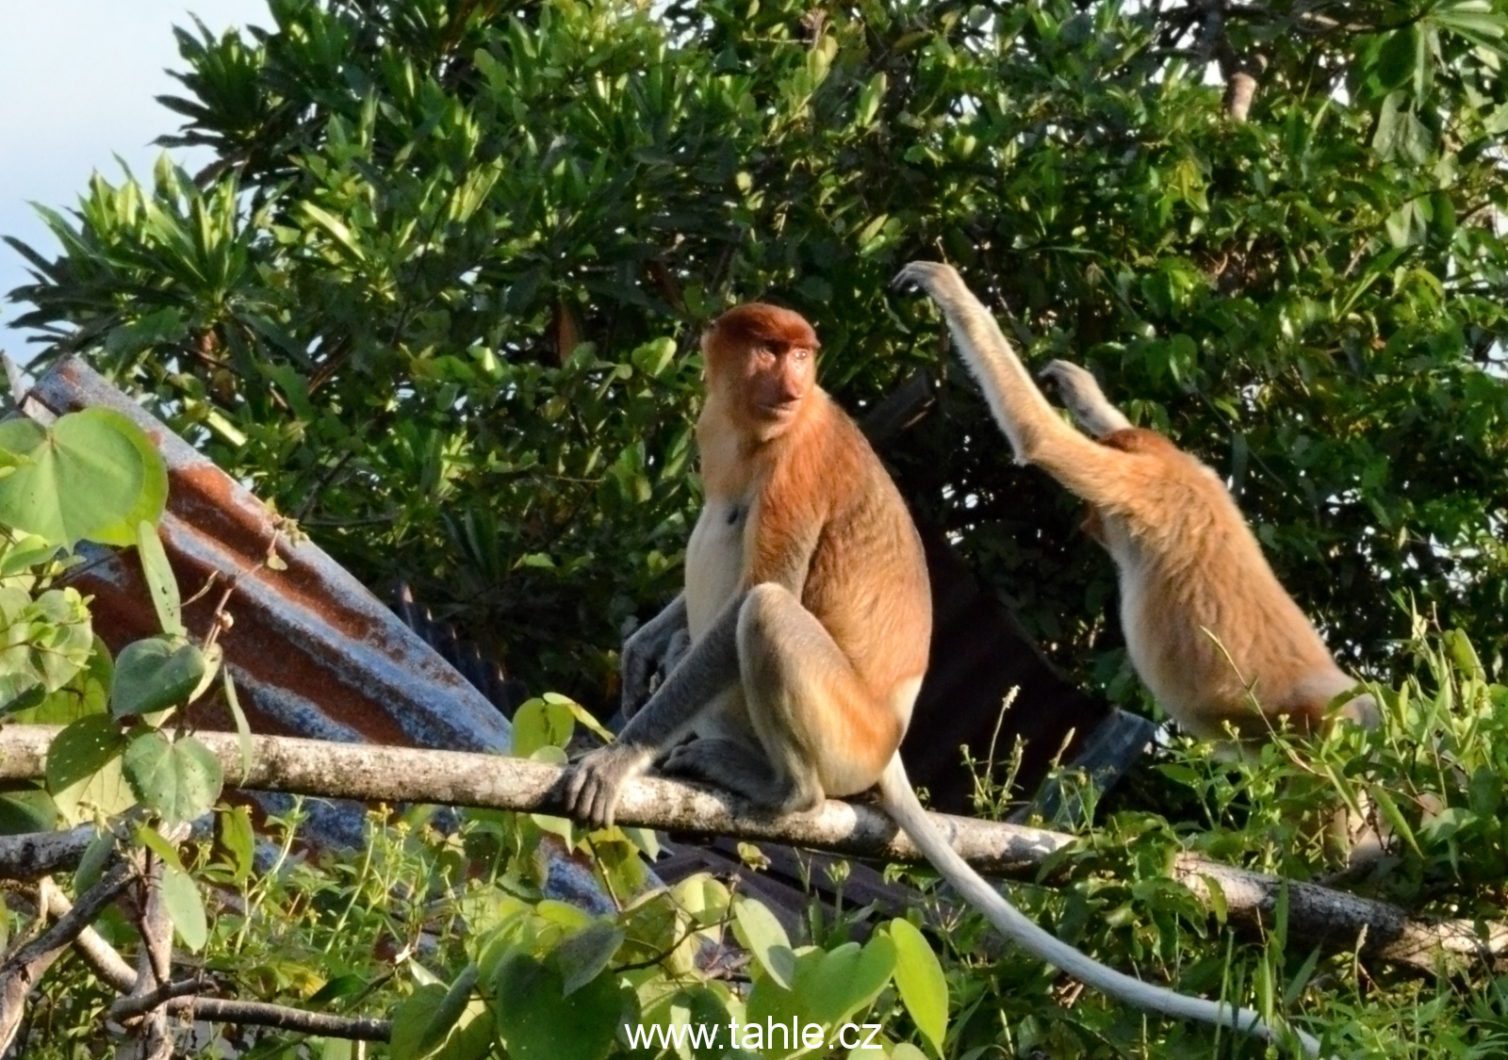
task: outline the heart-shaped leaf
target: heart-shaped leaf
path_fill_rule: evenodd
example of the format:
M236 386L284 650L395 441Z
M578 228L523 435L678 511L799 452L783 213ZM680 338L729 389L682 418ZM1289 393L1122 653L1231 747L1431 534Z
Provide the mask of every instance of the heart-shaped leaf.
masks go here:
M560 973L526 952L514 951L501 958L490 984L498 1033L513 1060L555 1060L564 1056L579 1060L600 1060L611 1050L616 1030L627 1014L631 1000L609 976L599 976L566 998Z
M80 718L67 726L54 738L48 750L46 761L46 778L48 790L57 793L93 775L122 751L125 745L124 735L112 717L106 714L93 714Z
M205 657L194 644L165 637L156 637L137 641L125 647L116 660L111 689L111 709L116 718L156 712L186 701L199 685L206 671Z
M118 411L92 407L62 416L47 431L26 420L11 421L0 433L0 447L19 459L13 470L0 480L0 522L36 535L49 544L70 548L82 539L122 546L136 543L137 527L143 520L155 524L163 511L168 485L166 467L159 453L141 429Z
M189 821L208 811L218 798L223 784L223 774L220 764L208 747L192 736L171 740L160 731L149 731L135 738L126 749L123 760L125 777L137 799L169 822Z

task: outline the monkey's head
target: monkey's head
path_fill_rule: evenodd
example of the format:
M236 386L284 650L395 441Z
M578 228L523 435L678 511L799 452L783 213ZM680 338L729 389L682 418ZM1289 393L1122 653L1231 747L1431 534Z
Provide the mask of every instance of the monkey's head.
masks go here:
M765 440L781 435L795 423L815 385L815 360L820 344L811 325L797 312L764 303L747 303L725 312L706 329L701 338L709 392L723 400L735 423Z

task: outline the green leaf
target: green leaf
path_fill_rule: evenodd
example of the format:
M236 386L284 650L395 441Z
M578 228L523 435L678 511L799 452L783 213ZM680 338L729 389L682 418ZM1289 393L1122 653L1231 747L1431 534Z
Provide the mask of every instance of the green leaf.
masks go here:
M58 551L58 546L50 544L35 535L22 535L15 542L0 544L4 551L0 553L0 578L7 578L36 567L40 567L51 561Z
M125 778L138 799L169 822L190 821L207 811L219 797L223 780L221 767L212 752L200 741L190 735L170 741L162 732L150 731L136 737L126 749L123 760Z
M882 71L874 74L862 89L855 111L855 124L862 129L871 125L878 113L880 105L887 91L888 83L886 74Z
M162 632L169 637L182 638L185 634L181 616L181 601L178 586L156 528L152 523L141 521L137 528L137 544L144 575Z
M673 361L676 351L676 345L673 339L666 337L653 340L634 349L630 355L631 362L638 371L651 378L657 378L663 374Z
M225 698L235 724L242 772L238 783L243 783L250 773L252 764L251 730L238 696L230 671L227 666L222 672Z
M478 970L476 964L468 964L448 988L442 984L423 985L396 1007L390 1055L396 1060L413 1060L430 1055L443 1045L460 1020L468 1005L478 978Z
M1367 786L1370 794L1393 829L1404 840L1417 856L1423 856L1413 831L1389 792L1379 784L1372 784Z
M190 951L197 952L202 949L208 938L208 929L206 913L198 888L192 877L180 869L164 863L161 884L161 896L164 907L179 939Z
M9 835L53 831L60 813L46 792L38 789L0 793L0 834Z
M1446 0L1432 7L1427 17L1437 25L1494 52L1498 55L1508 57L1508 49L1504 45L1504 39L1508 34L1508 14L1494 9L1490 0Z
M139 822L134 829L135 837L142 845L153 852L168 866L182 872L186 871L176 848L164 837L149 825Z
M524 702L516 711L513 722L513 755L521 757L529 757L541 747L565 748L574 729L573 713L563 704L549 702L541 697Z
M542 697L547 703L563 705L577 722L598 736L605 742L612 742L614 738L612 732L580 704L569 698L558 693L546 692Z
M784 928L766 906L756 900L743 896L734 898L733 906L735 934L741 945L751 952L770 978L786 989L791 988L795 971L795 955Z
M122 414L108 409L91 408L61 416L49 431L14 427L0 433L0 445L22 460L10 474L0 479L0 522L36 535L51 545L72 548L80 539L121 546L136 544L137 528L141 521L156 522L163 511L168 485L165 463L144 432Z
M67 787L51 792L58 812L66 826L92 822L102 815L107 816L122 812L134 805L136 800L123 775L123 755L110 758L96 773Z
M511 1060L599 1060L610 1052L619 1024L629 1015L631 1000L610 977L600 976L565 998L563 980L559 972L528 953L516 949L500 958L489 986L497 1030Z
M797 976L794 991L801 999L803 1007L812 1020L833 1027L860 1008L871 1003L890 980L897 963L897 949L892 939L880 932L862 946L851 941L823 954L819 961L803 966Z
M1416 96L1422 88L1423 66L1426 58L1423 35L1417 23L1411 23L1386 35L1378 52L1374 69L1381 85L1389 89L1401 88L1407 83L1413 82Z
M93 714L81 718L66 726L53 740L48 749L45 768L47 788L54 793L60 792L94 775L108 762L120 754L126 745L125 735L112 717L104 714Z
M905 920L893 919L886 929L896 948L895 981L903 1004L936 1055L941 1056L947 1027L948 1007L948 989L946 979L936 954L918 929Z
M255 836L249 812L246 807L240 805L222 809L218 814L219 828L219 840L230 861L233 882L239 884L248 879L255 866Z
M607 967L625 938L624 929L609 921L604 920L595 922L557 946L551 955L564 976L563 994L568 997L593 980Z
M353 261L360 263L365 261L365 253L355 241L350 230L344 222L315 204L306 201L299 204L299 208L309 220L313 221L317 227L326 232Z
M408 996L398 1003L392 1014L393 1021L390 1054L393 1060L415 1060L428 1054L436 1044L428 1039L435 1030L435 1014L449 992L443 983L420 985ZM448 1024L438 1028L438 1034L442 1036L450 1029Z
M115 835L109 830L97 832L86 847L73 876L73 885L76 893L82 894L92 887L100 878L106 865L115 851Z
M91 661L94 639L90 617L82 597L75 588L50 589L35 597L17 586L0 586L0 714L12 713L41 704L47 696L69 684Z
M111 691L111 710L117 718L156 712L186 701L199 685L206 671L206 662L198 647L190 642L154 637L128 644L116 659Z

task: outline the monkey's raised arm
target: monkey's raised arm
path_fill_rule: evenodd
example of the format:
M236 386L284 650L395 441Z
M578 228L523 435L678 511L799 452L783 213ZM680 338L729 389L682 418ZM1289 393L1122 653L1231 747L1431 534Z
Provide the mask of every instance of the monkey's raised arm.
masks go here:
M1094 438L1101 439L1120 431L1133 429L1129 420L1107 400L1091 371L1064 360L1053 360L1041 371L1040 377L1055 380L1062 400L1078 425Z
M941 309L964 361L980 383L995 418L1011 444L1016 462L1038 464L1079 496L1095 504L1123 512L1133 508L1144 491L1138 486L1142 473L1136 456L1101 446L1064 422L1042 394L992 317L951 266L941 263L918 261L907 264L894 279L895 286L914 284L926 292ZM1093 387L1098 400L1088 402L1095 428L1130 423Z

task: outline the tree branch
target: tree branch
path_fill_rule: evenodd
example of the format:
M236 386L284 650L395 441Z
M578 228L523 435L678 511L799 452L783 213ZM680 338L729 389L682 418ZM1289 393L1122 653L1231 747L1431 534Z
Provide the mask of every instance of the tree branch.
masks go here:
M118 1022L125 1023L162 1006L169 1001L215 989L217 984L212 980L201 976L188 979L164 983L144 993L133 993L114 1002L107 1011L107 1018Z
M506 756L260 736L252 738L252 765L243 788L374 802L420 802L563 815L560 767ZM1262 923L1287 888L1290 925L1297 931L1336 947L1362 944L1366 954L1431 975L1441 967L1473 962L1493 963L1508 950L1508 923L1416 918L1398 906L1313 884L1294 882L1185 854L1176 859L1173 875L1202 900L1209 901L1218 885L1232 921L1248 926ZM881 810L864 804L829 801L812 812L772 817L728 794L656 777L643 777L625 786L618 810L619 822L675 832L773 841L891 862L919 862L921 854ZM960 854L982 872L1002 875L1028 872L1076 840L1072 835L1023 826L937 814L931 818ZM45 726L9 726L0 732L0 781L40 777L46 749L58 729ZM198 734L232 776L240 772L240 750L233 734L205 732Z
M145 853L145 868L138 883L139 909L137 920L143 943L138 957L136 982L128 998L119 1004L130 1006L133 1016L143 1017L138 1031L144 1060L170 1060L173 1052L173 1036L168 1025L168 1012L159 1002L150 1000L171 988L172 927L162 895L162 880L165 869L161 857L148 849Z
M110 1018L123 1020L143 1011L143 1006L161 1005L168 1013L182 1013L205 1021L259 1026L353 1040L389 1041L392 1022L376 1018L339 1016L312 1012L270 1003L182 995L181 990L216 986L212 981L194 979L160 986L150 995L128 996L116 1002L109 1011ZM85 928L74 941L81 955L100 978L123 995L134 995L138 982L137 974L121 954L91 928ZM67 898L54 890L48 896L48 910L57 917L67 916L73 907Z
M76 866L88 845L97 833L93 826L85 825L61 832L33 833L0 837L0 878L19 880L33 880Z
M339 1016L293 1008L269 1003L198 997L184 997L170 1000L165 1006L169 1012L184 1012L199 1020L269 1027L284 1030L352 1040L375 1041L389 1041L391 1036L391 1021L376 1018Z
M129 884L135 875L134 866L122 861L114 865L98 883L85 894L77 904L40 935L16 948L0 964L0 1053L9 1048L24 1017L27 996L41 977L63 952Z

